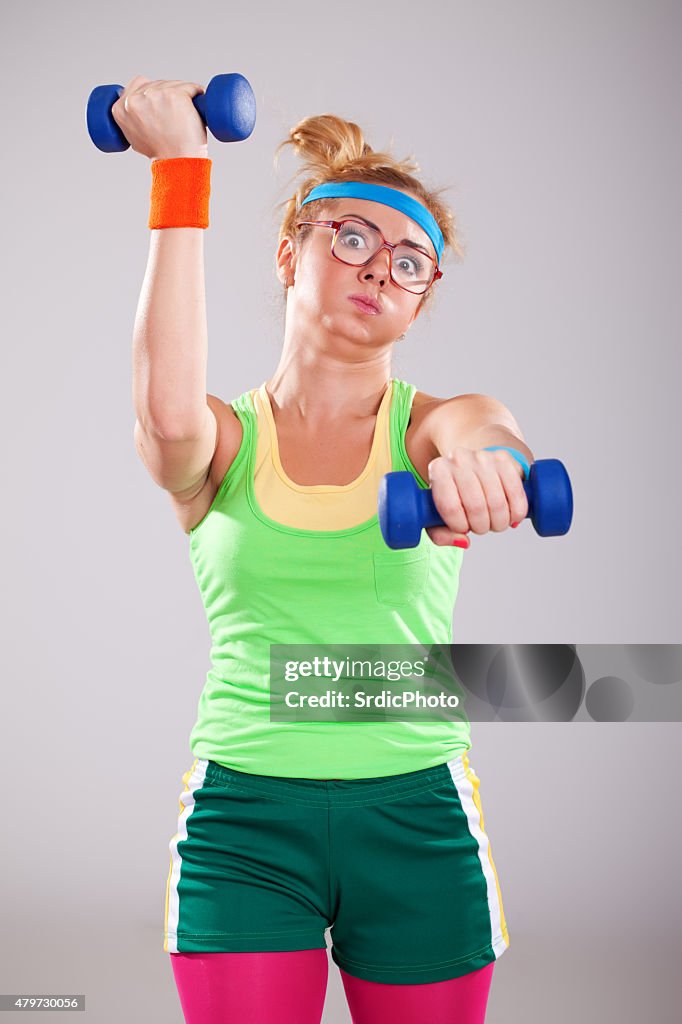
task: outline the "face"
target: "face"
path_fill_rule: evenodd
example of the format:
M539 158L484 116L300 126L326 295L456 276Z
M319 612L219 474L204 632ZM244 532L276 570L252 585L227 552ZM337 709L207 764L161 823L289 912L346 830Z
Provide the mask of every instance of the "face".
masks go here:
M287 317L296 316L297 330L303 330L305 321L324 327L333 334L347 334L355 338L369 337L379 342L394 341L407 330L420 311L424 296L410 293L396 284L390 277L390 252L383 248L364 266L345 265L331 254L331 244L334 232L330 227L315 226L307 228L309 235L302 244L285 236L280 244L277 256L278 276L281 282L293 284L287 291ZM354 198L345 198L309 219L322 220L341 220L347 217L362 218L376 226L387 241L396 244L406 240L421 246L435 260L436 254L432 243L425 231L404 213L381 203ZM377 316L366 312L348 297L353 294L367 295L378 302L381 312ZM300 219L307 220L306 207L302 207Z

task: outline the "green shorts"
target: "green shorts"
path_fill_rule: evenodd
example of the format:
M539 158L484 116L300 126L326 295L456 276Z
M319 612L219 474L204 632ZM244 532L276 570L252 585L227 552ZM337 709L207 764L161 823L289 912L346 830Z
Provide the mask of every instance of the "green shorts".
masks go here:
M273 777L240 772L207 759L196 759L183 777L178 830L169 843L171 858L166 890L164 951L171 952L277 951L326 948L325 929L330 928L332 960L350 975L373 981L403 984L434 982L454 978L481 968L500 957L509 944L498 879L483 818L478 779L465 754L432 768L384 777L342 780Z

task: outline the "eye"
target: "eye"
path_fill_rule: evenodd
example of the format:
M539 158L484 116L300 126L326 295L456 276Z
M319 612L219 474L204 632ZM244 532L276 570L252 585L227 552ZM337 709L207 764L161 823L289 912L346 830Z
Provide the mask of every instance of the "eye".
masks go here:
M367 247L367 236L358 226L345 225L340 229L339 238L345 247L356 248Z
M414 274L420 274L424 271L425 263L416 256L408 255L403 251L396 261L400 268L406 272Z

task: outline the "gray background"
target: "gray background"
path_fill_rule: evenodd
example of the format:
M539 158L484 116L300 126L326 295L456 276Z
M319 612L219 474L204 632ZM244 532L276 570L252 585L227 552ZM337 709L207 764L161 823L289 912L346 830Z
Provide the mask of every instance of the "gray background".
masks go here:
M576 501L574 525L566 538L540 539L531 527L477 537L464 557L454 639L471 643L672 643L680 641L678 581L681 171L679 122L681 11L673 2L388 3L189 4L121 1L111 7L83 2L2 6L3 328L1 354L4 499L3 788L0 991L86 992L90 1021L183 1020L161 938L169 839L175 831L181 776L191 763L187 741L208 664L209 635L183 535L166 494L152 482L133 447L131 332L148 253L149 162L137 153L102 155L86 136L85 103L93 86L144 76L207 82L215 74L239 70L255 87L259 118L251 139L227 147L208 137L214 167L206 256L209 347L208 390L228 400L273 374L283 335L283 303L273 269L280 202L289 196L298 164L287 148L275 173L273 150L300 117L329 111L358 122L372 146L416 157L427 185L446 186L468 254L463 265L447 262L435 309L416 323L396 352L393 373L436 395L487 392L510 406L537 458L560 457L572 477ZM495 970L487 1021L674 1021L679 1010L673 948L679 942L678 875L671 851L679 847L679 724L475 724L472 750L512 941ZM339 975L332 961L324 1023L348 1021Z

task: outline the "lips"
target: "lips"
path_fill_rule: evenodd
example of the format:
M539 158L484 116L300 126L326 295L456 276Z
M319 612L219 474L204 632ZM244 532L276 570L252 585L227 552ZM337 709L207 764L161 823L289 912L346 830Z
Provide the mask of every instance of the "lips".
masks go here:
M352 301L360 308L366 312L372 314L377 314L382 313L378 302L367 295L359 294L354 294L347 297Z

